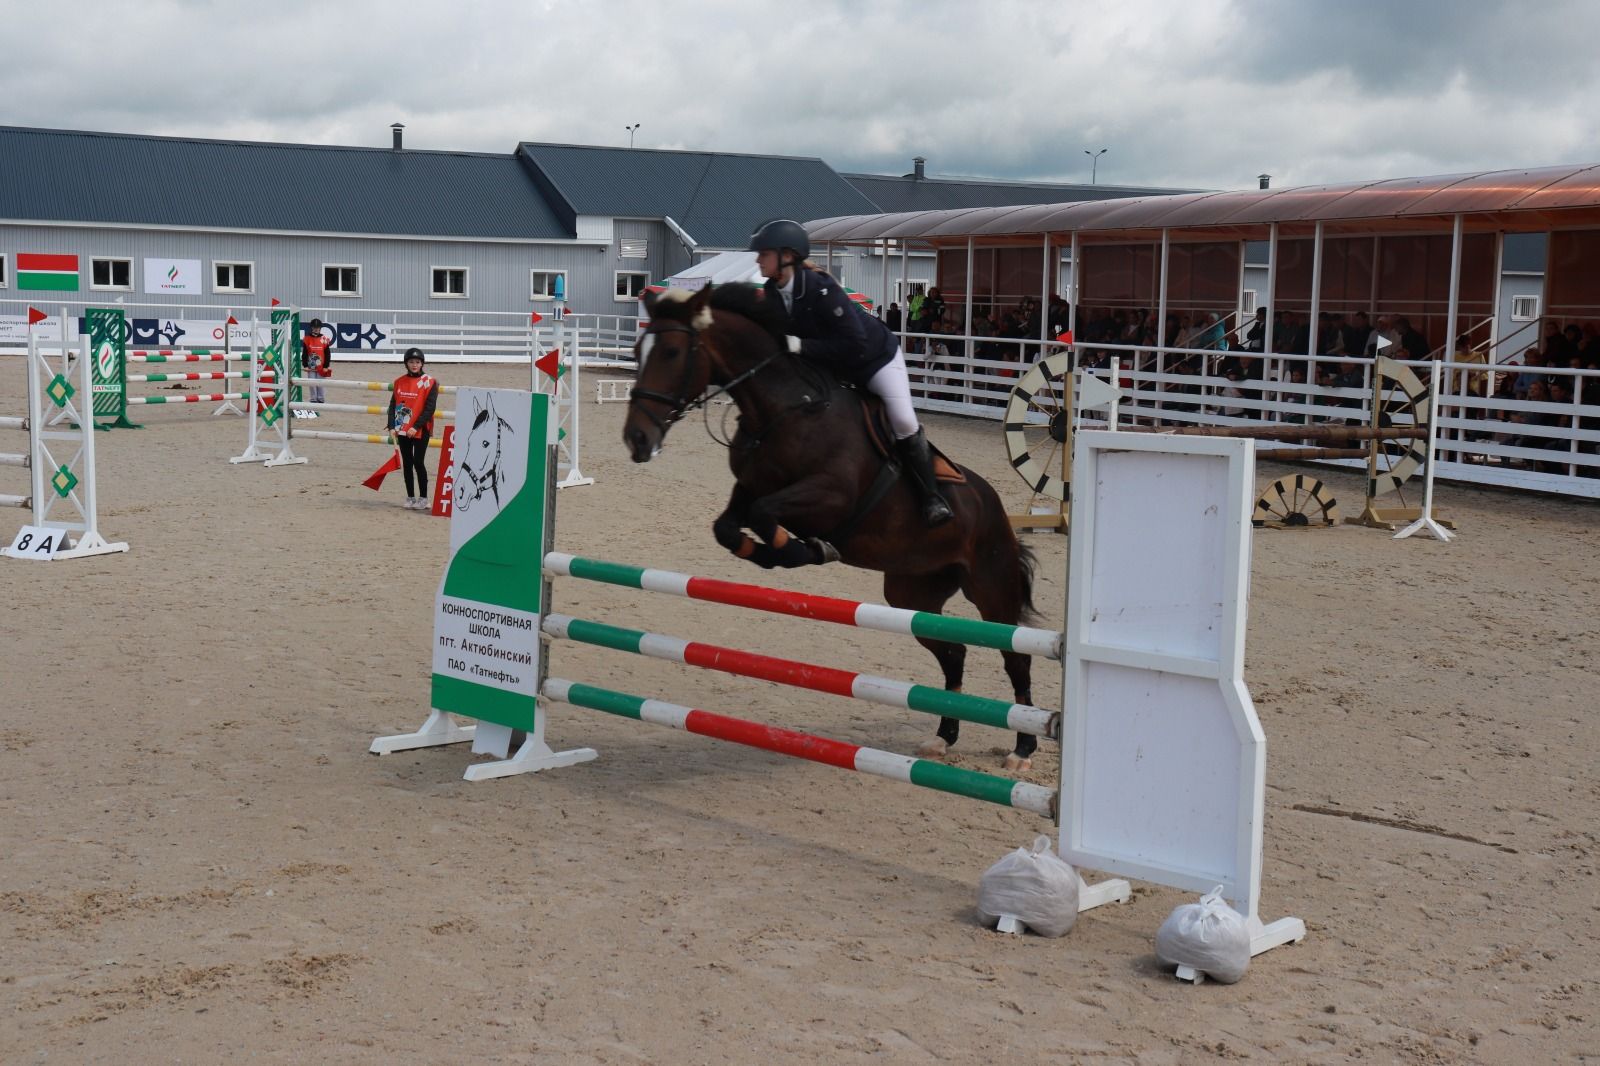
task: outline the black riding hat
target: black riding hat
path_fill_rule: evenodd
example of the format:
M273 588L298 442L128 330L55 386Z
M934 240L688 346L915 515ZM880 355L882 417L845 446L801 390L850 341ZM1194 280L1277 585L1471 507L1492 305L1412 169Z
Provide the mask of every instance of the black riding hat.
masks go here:
M426 362L425 356L422 350L416 347L411 347L406 350L403 357L403 362L408 362L414 358L424 363Z
M765 223L753 233L748 247L749 251L778 250L785 248L793 249L802 260L809 257L810 250L809 237L804 227L796 221L785 219L777 219Z

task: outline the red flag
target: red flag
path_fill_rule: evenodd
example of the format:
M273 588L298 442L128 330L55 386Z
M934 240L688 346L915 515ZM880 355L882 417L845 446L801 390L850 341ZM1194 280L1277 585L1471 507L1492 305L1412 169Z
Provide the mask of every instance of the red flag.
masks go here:
M535 367L553 379L558 378L561 372L559 364L560 349L552 349L544 356L535 361Z
M46 313L30 306L28 309L28 323L29 327L44 321L49 317Z
M362 482L364 486L374 490L379 490L384 479L388 474L398 471L401 467L401 457L397 447L391 457L370 476Z
M239 324L237 318L231 315L228 317L227 324L230 326Z
M543 316L535 311L530 314L530 324L537 324L543 320Z
M1063 332L1056 337L1057 341L1062 344L1069 345L1073 344L1073 336L1072 331L1068 330Z
M272 298L270 302L270 306L280 306L280 301L276 298Z

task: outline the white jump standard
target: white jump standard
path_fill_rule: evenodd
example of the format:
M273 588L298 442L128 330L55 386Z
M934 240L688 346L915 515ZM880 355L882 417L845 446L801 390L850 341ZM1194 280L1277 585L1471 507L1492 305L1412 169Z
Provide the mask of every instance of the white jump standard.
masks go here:
M0 495L0 506L30 508L31 519L14 540L12 548L0 548L0 555L57 560L128 551L126 542L108 543L99 532L96 487L95 438L92 405L94 395L89 340L83 337L76 368L79 381L75 387L65 372L56 372L49 364L36 335L30 327L26 360L27 417L8 417L1 428L26 430L29 448L25 455L6 455L4 465L25 466L30 474L30 493L27 497L11 494ZM55 514L60 507L72 507L77 514L63 517ZM60 354L65 368L68 350L64 342Z

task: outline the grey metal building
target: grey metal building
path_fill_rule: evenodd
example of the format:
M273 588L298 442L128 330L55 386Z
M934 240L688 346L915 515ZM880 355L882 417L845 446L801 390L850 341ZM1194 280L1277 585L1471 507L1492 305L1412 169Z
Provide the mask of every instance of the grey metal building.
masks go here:
M559 282L574 312L633 315L643 286L693 261L696 252L741 247L756 222L785 213L804 217L875 210L874 205L819 159L523 144L505 155L403 149L399 128L389 149L260 143L0 127L0 315L29 300L77 306L115 301L166 307L261 307L273 300L362 320L384 310L518 313L549 307Z

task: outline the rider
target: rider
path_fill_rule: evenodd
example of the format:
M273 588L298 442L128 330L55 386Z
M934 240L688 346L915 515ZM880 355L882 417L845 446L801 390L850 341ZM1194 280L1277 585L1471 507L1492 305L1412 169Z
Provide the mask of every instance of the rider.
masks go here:
M913 408L905 363L896 337L878 320L856 305L837 281L808 262L809 236L798 222L780 219L763 224L751 237L749 249L758 253L757 265L766 282L767 299L781 299L789 317L789 351L828 366L843 379L862 385L883 399L895 435L897 451L920 497L922 517L927 525L936 526L950 520L953 512L940 494L933 472L931 450Z
M406 508L418 510L429 510L426 458L440 389L436 380L424 373L425 357L420 348L410 347L404 354L405 374L395 380L387 414L387 423L393 433L401 459L407 494ZM418 495L412 496L414 480Z

